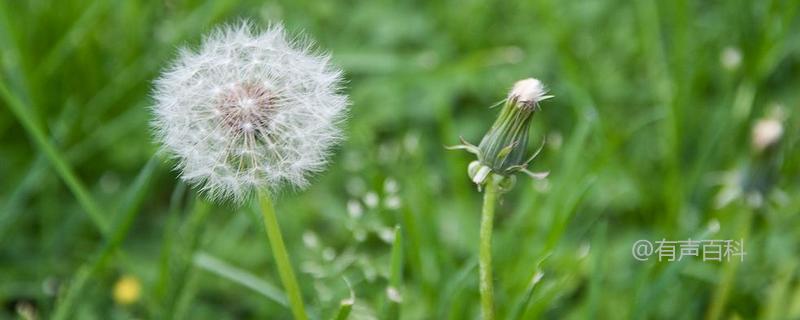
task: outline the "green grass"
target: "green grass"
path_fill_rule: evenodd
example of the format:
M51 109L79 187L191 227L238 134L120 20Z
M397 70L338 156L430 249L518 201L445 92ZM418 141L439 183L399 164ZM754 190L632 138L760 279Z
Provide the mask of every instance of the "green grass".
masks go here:
M305 31L345 69L352 109L347 125L348 140L336 150L331 166L307 191L280 193L274 203L310 318L462 319L479 317L478 272L478 234L482 196L467 178L468 154L444 151L443 146L458 144L458 136L477 143L496 117L495 104L517 79L534 76L543 80L555 95L533 119L531 141L549 140L531 170L552 172L546 181L519 180L514 191L503 196L496 209L493 244L494 300L498 319L586 318L679 319L716 318L800 319L800 195L798 138L800 93L800 2L791 0L702 2L698 1L383 1L90 1L0 0L0 319L19 317L17 308L29 304L41 318L118 319L182 318L195 319L292 317L255 203L239 208L208 203L177 178L152 141L148 127L151 81L183 45L197 45L203 34L218 24L246 17L264 23L282 20L291 32ZM721 173L753 167L749 138L754 121L769 114L775 105L783 106L786 118L777 179L764 208L753 210L741 198L722 208L715 207ZM744 263L635 261L630 246L636 241L703 239L746 239ZM142 281L141 298L131 306L114 303L113 286L122 275L133 275ZM727 46L740 49L742 63L735 71L722 67L720 56ZM388 299L387 287L397 289L402 302ZM348 215L348 205L362 207L362 216ZM367 193L380 199L376 207L367 206ZM721 229L715 234L707 228L715 220Z

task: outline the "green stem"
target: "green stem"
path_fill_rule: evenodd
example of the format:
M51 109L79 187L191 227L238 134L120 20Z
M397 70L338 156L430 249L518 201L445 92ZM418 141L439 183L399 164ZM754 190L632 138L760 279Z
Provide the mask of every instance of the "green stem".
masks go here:
M483 320L494 320L493 286L492 279L492 263L491 242L493 223L498 186L493 176L488 179L485 191L484 196L479 238L480 243L479 247L480 291L482 314Z
M300 320L304 320L308 319L304 307L300 290L286 249L270 196L265 191L260 191L258 195L261 210L272 251L277 265L280 278L285 290L295 319Z

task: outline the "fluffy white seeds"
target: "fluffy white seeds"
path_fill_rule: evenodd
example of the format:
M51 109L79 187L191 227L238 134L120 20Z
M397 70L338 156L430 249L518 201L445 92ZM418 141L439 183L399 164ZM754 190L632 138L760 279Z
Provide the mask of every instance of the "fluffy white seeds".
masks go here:
M547 91L543 84L538 79L532 78L528 78L516 82L509 94L510 99L516 98L518 101L528 105L537 103L552 97L553 96L546 95Z
M183 179L199 187L212 198L221 198L241 202L258 189L274 191L285 185L301 188L307 187L309 174L324 169L330 148L341 139L341 131L338 126L345 116L348 104L347 98L339 93L342 72L329 63L329 55L314 54L310 43L288 39L281 25L274 25L261 32L255 31L248 21L217 29L204 39L198 51L183 48L178 58L155 82L152 128L165 151L175 158Z

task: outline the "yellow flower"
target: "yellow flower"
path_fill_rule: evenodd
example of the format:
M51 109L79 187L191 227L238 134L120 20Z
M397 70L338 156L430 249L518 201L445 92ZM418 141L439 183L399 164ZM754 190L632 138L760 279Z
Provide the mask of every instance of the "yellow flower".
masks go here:
M134 276L130 275L124 275L118 279L114 286L113 295L115 302L122 305L129 305L134 303L138 301L140 296L141 290L141 284L138 278Z

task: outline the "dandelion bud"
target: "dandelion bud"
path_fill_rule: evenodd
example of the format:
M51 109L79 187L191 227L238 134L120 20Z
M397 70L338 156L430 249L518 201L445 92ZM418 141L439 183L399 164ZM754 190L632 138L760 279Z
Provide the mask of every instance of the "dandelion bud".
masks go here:
M348 104L346 97L338 93L341 85L341 71L330 64L328 55L313 53L309 42L289 39L280 25L274 25L258 33L247 21L220 28L204 39L198 51L184 49L174 63L155 82L153 114L153 127L157 138L166 152L175 158L183 179L198 186L213 198L230 198L239 203L256 190L275 190L284 185L300 188L308 186L308 175L323 170L330 149L340 140L341 132L338 126L343 120Z
M538 108L538 102L547 98L545 89L539 80L531 78L516 82L499 116L489 131L483 138L478 147L480 151L478 160L490 167L495 173L506 175L516 166L523 165L528 142L529 128L533 114Z
M497 119L483 138L478 146L472 145L462 139L462 144L450 149L464 149L476 155L478 159L469 164L468 171L470 179L479 186L483 185L492 174L500 176L506 189L510 189L514 183L513 179L502 179L518 172L523 172L534 178L544 178L547 173L534 173L527 170L528 164L535 158L539 151L526 159L526 152L528 141L529 128L534 113L539 110L539 102L552 97L546 94L546 90L539 80L532 78L517 81L510 92Z

